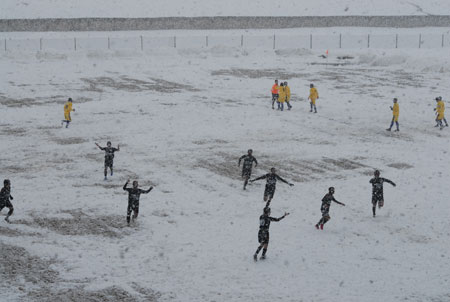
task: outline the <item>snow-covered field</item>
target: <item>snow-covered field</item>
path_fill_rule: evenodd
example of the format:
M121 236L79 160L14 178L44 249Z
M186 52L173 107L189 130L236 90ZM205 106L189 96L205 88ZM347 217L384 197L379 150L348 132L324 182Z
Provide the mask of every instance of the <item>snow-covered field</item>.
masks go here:
M439 0L319 0L312 1L308 0L284 0L272 1L262 0L252 1L230 0L225 1L209 0L171 0L161 1L135 0L79 0L75 1L63 0L2 0L0 4L0 19L29 18L69 18L92 17L175 17L179 16L186 17L213 16L343 16L362 15L366 16L381 15L391 16L404 15L446 15L450 10L450 2Z
M450 232L448 228L449 130L434 129L434 97L441 95L447 102L450 98L450 59L447 50L333 51L328 60L319 57L320 53L302 49L249 51L237 48L215 47L201 50L162 49L144 52L113 51L21 54L9 52L0 54L1 81L0 102L0 178L11 178L15 209L11 225L0 219L0 301L401 301L449 301ZM280 216L287 210L291 215L272 226L267 261L254 263L252 257L257 245L258 220L264 205L262 198L264 182L254 183L243 192L237 159L252 147L260 165L254 171L255 176L265 174L272 166L278 168L281 176L296 184L292 188L280 183L272 203L272 216ZM128 178L139 180L142 187L156 186L150 194L141 196L141 209L138 223L128 228L125 221L127 196L121 188ZM380 169L383 175L397 183L397 187L385 186L385 206L374 220L371 216L371 189L369 181L374 169ZM278 112L270 109L270 88L275 78L288 81L293 94L293 111ZM320 201L329 186L336 186L335 197L348 206L332 205L332 218L322 232L313 227L320 217ZM103 182L103 153L95 147L94 142L104 145L108 139L122 146L115 159L115 176ZM385 132L391 118L392 97L399 97L401 133ZM60 127L64 102L68 96L74 98L73 124L67 129ZM319 89L318 114L310 114L306 98L312 81Z

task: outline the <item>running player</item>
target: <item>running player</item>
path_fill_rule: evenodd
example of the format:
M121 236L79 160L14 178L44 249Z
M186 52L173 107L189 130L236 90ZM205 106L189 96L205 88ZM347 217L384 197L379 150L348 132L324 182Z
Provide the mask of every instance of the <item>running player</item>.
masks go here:
M440 131L441 130L444 128L443 121L445 122L445 126L448 127L448 124L446 120L444 115L445 111L445 106L443 100L442 102L442 97L436 97L436 99L435 99L437 103L436 108L434 109L436 112L436 121L437 123L435 127L440 127Z
M107 169L109 166L111 175L112 177L113 173L113 168L114 152L119 151L120 151L120 147L119 144L117 148L111 147L111 143L109 140L107 143L107 147L102 147L97 143L95 143L98 148L103 151L105 151L104 173L104 180L107 180Z
M72 98L69 98L67 102L65 103L64 108L64 119L61 124L62 126L66 121L66 128L68 128L70 121L71 123L71 118L70 113L73 111L75 111L75 109L72 109Z
M257 167L258 163L255 157L252 156L252 149L249 149L247 155L244 155L239 158L238 167L240 167L240 164L243 159L242 179L243 177L244 181L244 184L243 189L246 190L246 187L248 183L248 181L251 176L253 164L254 161L255 163L255 168Z
M278 218L270 217L271 211L270 207L265 207L263 213L260 217L259 219L260 223L260 228L258 234L258 241L260 244L255 253L253 257L255 262L256 260L257 262L257 257L261 249L263 249L262 255L260 259L264 259L266 258L266 254L269 242L269 229L271 221L279 221L286 217L290 213L286 213L282 216Z
M393 101L394 105L389 108L391 109L393 113L393 117L389 128L385 130L390 131L393 125L395 121L396 124L396 128L398 128L394 131L399 131L399 121L398 123L399 115L399 106L397 98L394 98Z
M380 177L380 172L381 171L377 170L374 173L374 178L371 179L370 182L372 185L372 205L373 217L377 216L376 215L376 209L377 203L379 208L383 207L384 203L383 190L383 183L385 182L389 183L395 187L396 185L395 183L388 179Z
M9 224L9 217L13 214L14 210L11 200L13 200L13 196L11 194L11 187L10 180L5 178L4 182L4 186L0 191L0 212L6 206L9 210L5 219Z
M288 110L291 110L292 106L290 104L290 100L291 96L290 87L288 86L288 82L285 81L284 83L284 87L286 96L286 103L288 107Z
M274 106L275 102L278 102L278 95L279 97L278 92L279 87L278 84L278 80L275 80L275 84L273 85L271 90L272 96L272 109L274 109Z
M323 230L324 224L331 219L329 212L331 204L332 201L343 206L345 206L345 204L340 202L335 199L333 195L335 192L334 186L329 188L329 193L326 194L323 198L321 207L322 217L319 221L315 226L318 230L319 228Z
M267 207L269 206L271 201L273 198L275 192L277 179L278 180L279 180L289 185L289 186L293 186L294 184L288 182L276 174L276 170L275 168L271 168L271 172L252 180L249 181L252 182L263 179L267 179L266 185L265 188L263 200L267 201L266 206Z
M311 106L310 113L311 111L312 113L314 108L314 113L317 113L316 104L316 100L319 99L319 95L317 90L311 82L310 87L310 93L308 98L311 102L310 103L310 108Z
M152 186L147 190L143 190L138 188L138 183L137 181L133 181L133 187L131 188L127 188L128 183L129 185L130 180L127 180L127 181L123 187L123 190L128 191L129 196L128 197L127 218L127 222L129 226L130 222L130 218L132 211L133 213L133 221L138 218L139 210L139 203L140 195L149 193L153 188Z

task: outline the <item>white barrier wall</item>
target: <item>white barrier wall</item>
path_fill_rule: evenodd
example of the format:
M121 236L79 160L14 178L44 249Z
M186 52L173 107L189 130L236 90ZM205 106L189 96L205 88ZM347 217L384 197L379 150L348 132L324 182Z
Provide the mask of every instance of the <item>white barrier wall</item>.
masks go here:
M59 38L57 39L42 39L42 49L45 50L50 50L67 51L74 50L75 48L75 44L76 42L74 38Z
M41 40L39 39L6 39L5 42L4 50L9 51L39 51L41 48Z
M221 46L228 47L240 47L252 49L287 49L300 48L320 50L337 49L363 49L367 48L390 49L439 48L450 47L450 34L421 34L332 34L290 35L286 34L278 35L214 35L202 36L198 35L190 36L165 36L103 37L61 38L3 39L3 46L0 51L22 51L26 52L43 51L68 51L91 50L144 50L161 48L196 49Z
M209 47L221 46L234 47L241 47L241 40L243 40L243 36L208 36L208 43Z
M305 48L309 49L310 47L310 35L275 35L275 48L278 49L294 49Z

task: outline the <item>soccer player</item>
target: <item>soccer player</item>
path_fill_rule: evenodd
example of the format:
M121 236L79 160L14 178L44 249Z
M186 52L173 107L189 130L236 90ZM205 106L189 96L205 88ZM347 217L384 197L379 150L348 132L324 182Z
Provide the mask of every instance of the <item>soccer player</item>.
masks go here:
M102 147L97 143L95 143L98 148L103 151L105 151L104 173L104 180L107 180L107 169L109 166L111 175L112 177L113 173L113 166L114 152L119 151L120 151L120 147L119 144L117 148L111 147L111 143L109 140L107 143L107 147Z
M68 128L70 121L71 123L71 118L70 113L73 111L75 111L75 109L72 109L72 98L69 98L67 102L65 103L64 108L64 119L61 124L62 126L66 121L66 128Z
M393 113L393 117L389 128L385 130L390 131L393 125L395 121L396 124L396 129L395 131L399 132L399 121L398 123L399 115L399 106L397 98L394 98L393 101L394 105L389 108L391 109Z
M278 84L278 80L275 80L275 84L273 85L271 90L272 96L272 109L274 109L274 103L277 102L278 102L278 91L279 87Z
M278 90L278 109L276 110L281 110L282 112L284 108L284 104L286 100L286 93L284 85L284 83L280 83L280 86Z
M310 112L313 112L313 108L314 109L314 113L317 113L316 104L316 100L319 99L319 95L317 89L313 86L315 85L311 83L310 86L310 93L308 99L311 101L310 104L311 107Z
M11 194L11 187L10 180L5 178L4 182L4 186L0 191L0 212L6 206L9 210L5 219L9 224L9 217L13 214L14 210L11 200L13 200L13 196Z
M288 82L285 81L284 83L284 87L286 95L286 103L288 107L288 110L291 110L292 106L290 104L290 100L291 96L290 87L288 86Z
M253 157L252 153L252 149L249 149L247 155L244 155L239 158L238 167L240 167L240 164L243 159L242 179L243 177L244 181L244 184L243 189L246 190L246 187L248 183L248 181L251 176L253 164L254 161L255 163L255 169L258 164L258 163L255 157Z
M267 179L266 185L265 188L263 200L267 201L266 206L267 207L269 206L271 201L273 198L275 192L277 179L278 180L279 180L289 185L289 186L293 186L294 184L288 182L276 174L276 170L275 168L271 168L271 172L252 180L249 181L252 182L263 179Z
M132 211L133 213L133 218L132 216L133 221L138 218L139 208L139 203L140 195L149 193L153 188L152 186L147 190L143 190L138 188L138 183L137 181L133 181L133 187L131 188L127 188L127 186L130 181L128 179L123 188L124 191L128 191L128 197L127 218L127 223L129 226L130 222L130 218Z
M436 97L436 99L435 99L437 103L435 110L437 115L436 116L436 121L437 123L435 127L440 127L440 131L441 130L444 128L443 121L445 122L445 126L447 127L449 126L446 120L444 115L445 111L445 105L443 101L442 102L442 97Z
M260 244L257 249L253 257L255 262L256 260L257 262L257 257L261 249L263 249L262 255L260 259L262 259L262 260L266 258L266 254L269 242L269 229L271 221L277 221L277 222L285 218L290 213L286 213L282 216L278 218L270 217L271 211L270 207L265 207L263 213L260 217L259 219L260 223L260 228L258 234L258 241Z
M374 178L371 179L370 182L372 185L372 205L373 217L377 216L376 215L376 209L377 203L379 208L383 207L384 203L383 190L383 183L385 182L389 183L395 187L396 185L395 183L388 179L380 177L380 172L381 171L377 170L374 173Z
M332 201L343 206L345 206L345 204L340 202L335 199L333 195L335 192L334 186L329 188L329 193L328 193L323 197L322 202L321 209L322 217L319 221L315 226L318 230L319 228L323 230L324 224L331 219L329 212L331 204Z

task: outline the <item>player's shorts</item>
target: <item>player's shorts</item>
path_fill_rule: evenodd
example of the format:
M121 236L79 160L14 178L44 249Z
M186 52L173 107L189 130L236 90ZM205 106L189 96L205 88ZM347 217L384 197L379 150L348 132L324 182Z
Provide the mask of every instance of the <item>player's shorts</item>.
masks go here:
M13 208L13 206L10 200L1 200L0 203L0 209L3 209L5 207L9 208Z
M380 208L384 206L384 201L383 197L373 196L372 199L372 203L375 208L377 205L377 203L379 208Z
M274 186L276 185L267 185L266 183L264 194L265 198L266 196L271 199L272 199L274 195L276 187Z
M135 203L129 203L128 206L127 210L127 214L130 215L132 211L137 212L139 211L139 202Z
M65 111L64 115L64 119L67 121L71 121L71 119L70 112L66 113Z
M104 162L105 167L113 168L113 159L109 159L105 158L105 164Z
M269 231L267 230L259 230L258 235L258 242L261 244L268 244L269 242Z
M329 218L330 217L329 212L329 210L321 210L322 216L326 218L327 216Z
M279 95L277 94L273 94L272 92L272 100L278 100Z
M245 169L245 167L242 171L242 177L246 177L250 178L252 173L252 169L251 168Z
M398 122L399 116L398 115L394 115L392 119L393 122Z

